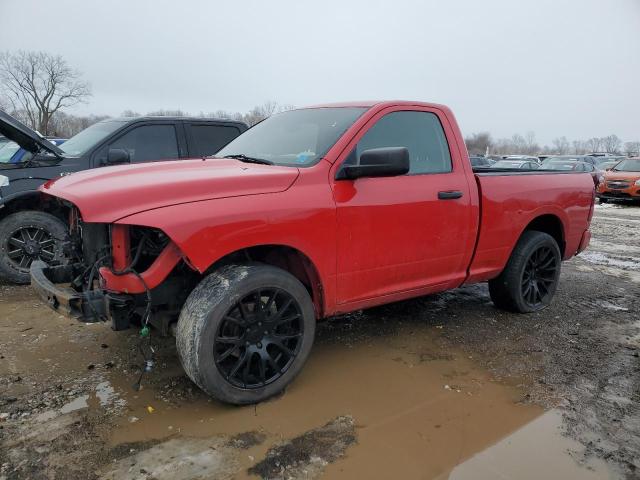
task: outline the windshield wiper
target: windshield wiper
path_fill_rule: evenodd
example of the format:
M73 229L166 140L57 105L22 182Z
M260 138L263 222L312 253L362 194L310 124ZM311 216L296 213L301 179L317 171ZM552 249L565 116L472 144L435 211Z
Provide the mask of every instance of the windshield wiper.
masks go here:
M264 159L253 157L248 156L243 154L235 154L231 155L227 155L222 158L230 158L239 160L246 163L250 163L268 165L274 165L274 162Z

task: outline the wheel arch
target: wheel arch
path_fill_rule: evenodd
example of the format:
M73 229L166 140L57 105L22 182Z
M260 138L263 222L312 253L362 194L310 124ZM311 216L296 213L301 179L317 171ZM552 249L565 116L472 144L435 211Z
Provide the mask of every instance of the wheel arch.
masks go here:
M210 265L204 273L207 274L225 265L237 263L258 262L283 269L295 277L305 286L311 297L317 319L323 318L325 310L325 295L321 277L316 266L310 257L297 248L281 244L263 244L241 248L223 256Z
M566 246L565 233L565 228L561 219L556 215L546 213L548 214L543 214L536 217L528 223L518 238L519 240L526 231L537 231L545 233L554 238L559 247L562 259L564 258Z
M38 190L26 191L1 199L0 208L0 221L10 215L21 211L32 210L45 212L53 215L66 223L67 221L67 213L61 204L57 204L52 208L46 208L43 203L42 195Z

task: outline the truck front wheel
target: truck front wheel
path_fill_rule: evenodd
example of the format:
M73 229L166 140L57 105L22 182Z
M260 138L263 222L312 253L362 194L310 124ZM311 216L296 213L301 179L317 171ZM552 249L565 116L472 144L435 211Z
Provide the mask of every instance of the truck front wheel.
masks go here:
M67 236L67 226L58 218L50 214L39 211L21 211L9 215L0 222L0 279L18 284L26 284L30 282L29 267L34 260L41 260L50 264L60 264L64 259L62 242Z
M489 281L489 288L491 299L498 308L521 313L535 312L547 307L550 303L556 291L560 273L561 263L561 256L559 248L554 238L545 233L537 231L526 231L519 240L503 272L496 278Z
M284 270L267 265L250 264L224 266L203 279L189 296L180 314L176 331L177 350L185 372L201 389L221 401L234 404L247 404L260 402L282 391L298 375L310 352L315 334L315 313L309 293L299 280Z

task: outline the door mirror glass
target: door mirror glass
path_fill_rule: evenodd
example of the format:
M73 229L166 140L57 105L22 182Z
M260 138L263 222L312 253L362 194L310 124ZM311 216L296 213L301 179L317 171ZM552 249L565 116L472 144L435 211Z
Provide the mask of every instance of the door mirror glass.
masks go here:
M404 175L408 173L410 169L410 161L409 152L406 147L387 147L383 148L375 148L367 150L361 153L358 165L344 165L339 171L335 180L352 180L364 177L387 177Z
M130 163L130 157L128 151L124 149L114 148L116 149L109 149L107 157L107 165L115 165L125 163Z

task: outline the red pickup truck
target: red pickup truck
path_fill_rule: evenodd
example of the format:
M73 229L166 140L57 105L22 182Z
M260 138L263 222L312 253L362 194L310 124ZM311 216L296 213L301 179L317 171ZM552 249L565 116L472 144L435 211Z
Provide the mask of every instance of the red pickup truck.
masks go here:
M65 248L69 264L54 266L35 261L31 268L32 285L51 306L86 321L109 320L114 329L128 328L131 322L154 325L163 333L175 333L180 360L188 376L207 393L223 401L239 404L258 402L283 390L301 369L313 344L316 321L329 316L485 281L496 306L518 312L535 312L549 305L557 288L561 263L587 247L594 200L594 186L588 173L472 169L461 133L452 113L446 106L414 102L368 102L317 106L276 114L248 130L210 158L113 167L77 173L47 183L40 189L47 208L66 210L71 226Z

